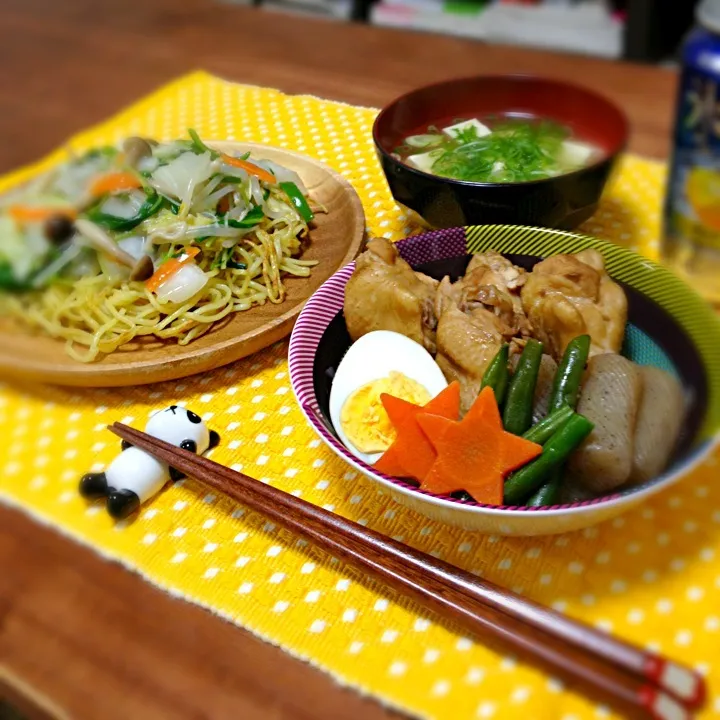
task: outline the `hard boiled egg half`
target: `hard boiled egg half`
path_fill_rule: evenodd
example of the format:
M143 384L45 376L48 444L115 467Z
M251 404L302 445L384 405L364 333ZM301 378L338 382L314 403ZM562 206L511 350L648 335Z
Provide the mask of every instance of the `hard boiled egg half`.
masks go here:
M370 465L374 464L395 439L395 431L383 407L380 396L385 393L423 406L447 386L444 375L432 357L423 346L398 333L387 331L374 331L363 336L351 346L339 364L332 383L329 402L330 419L341 441L353 455Z

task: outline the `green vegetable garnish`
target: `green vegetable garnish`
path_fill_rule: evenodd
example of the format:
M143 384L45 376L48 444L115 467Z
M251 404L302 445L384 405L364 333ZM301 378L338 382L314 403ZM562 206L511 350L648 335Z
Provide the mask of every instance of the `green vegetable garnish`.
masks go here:
M437 143L424 145L421 152L437 151L438 155L430 169L433 174L454 179L471 182L515 183L541 179L575 169L563 163L563 142L571 133L561 125L551 121L511 118L493 122L491 133L480 137L476 127L472 126L455 130L452 137L439 133ZM416 138L431 137L436 128L429 128L430 135L412 136L395 151L406 157L420 151L410 141Z
M192 143L192 147L199 153L203 153L208 152L213 158L218 156L220 154L209 147L202 141L197 132L193 129L189 127L188 132L190 136Z
M312 222L314 215L304 196L296 184L291 182L281 182L280 186L286 194L300 215L306 223Z

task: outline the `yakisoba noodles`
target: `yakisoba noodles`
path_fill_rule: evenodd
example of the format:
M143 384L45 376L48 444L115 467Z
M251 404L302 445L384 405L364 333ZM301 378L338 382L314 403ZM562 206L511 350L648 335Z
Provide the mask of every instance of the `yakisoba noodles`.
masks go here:
M191 130L191 140L158 145L139 138L127 139L122 149L102 148L73 159L9 198L0 206L0 309L25 324L66 342L68 354L87 363L141 336L152 336L188 344L228 315L266 302L281 303L286 295L285 276L308 277L314 262L299 258L313 215L302 180L293 172L269 161L220 153L207 147Z

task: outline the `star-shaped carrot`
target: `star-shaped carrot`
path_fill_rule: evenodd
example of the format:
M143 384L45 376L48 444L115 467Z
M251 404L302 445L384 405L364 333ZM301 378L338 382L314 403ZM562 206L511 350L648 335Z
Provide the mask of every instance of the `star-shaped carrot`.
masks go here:
M465 489L477 502L502 505L504 479L506 475L538 456L543 451L541 446L505 431L502 422L493 390L487 386L482 391L464 418L460 422L424 413L417 415L417 422L437 452L437 458L422 481L421 488L435 494L445 494Z
M381 401L397 433L397 437L390 447L375 464L374 468L387 475L398 477L412 477L421 481L434 463L437 455L433 445L418 425L417 418L420 413L454 419L458 418L460 398L459 384L455 381L444 389L424 406L420 406L387 394L381 394Z

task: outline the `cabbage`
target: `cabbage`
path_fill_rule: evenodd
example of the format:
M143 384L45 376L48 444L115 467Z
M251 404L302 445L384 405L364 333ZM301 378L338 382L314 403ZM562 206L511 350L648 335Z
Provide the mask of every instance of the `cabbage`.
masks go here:
M146 201L146 197L144 193L136 191L117 195L112 195L103 202L100 208L101 213L128 220L136 217L140 209Z
M255 164L271 172L276 178L278 183L283 182L291 182L297 185L300 190L304 195L308 196L308 191L300 177L296 172L275 163L269 160L254 160Z
M14 278L21 282L27 279L40 264L47 254L50 248L50 243L45 237L40 226L36 227L28 226L25 232L21 231L17 224L10 217L0 216L0 258L10 265Z
M173 274L158 287L155 294L160 302L168 302L178 304L186 302L201 290L207 283L209 278L203 270L194 263L186 263L181 266L178 271Z
M208 180L213 173L211 154L207 152L199 155L192 152L185 152L165 165L158 168L149 179L150 183L160 192L181 202L181 214L186 214L190 207L195 190L197 186Z

